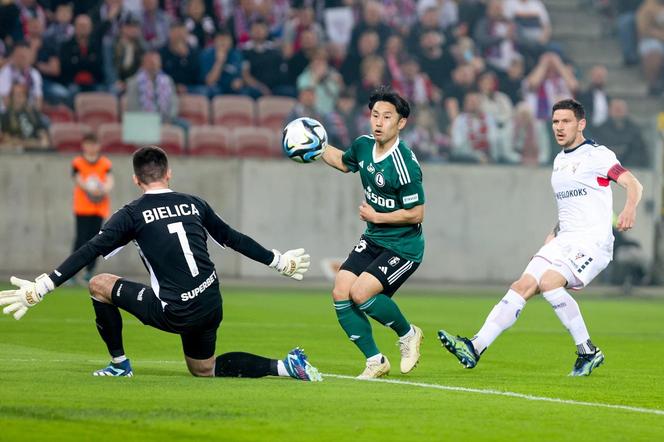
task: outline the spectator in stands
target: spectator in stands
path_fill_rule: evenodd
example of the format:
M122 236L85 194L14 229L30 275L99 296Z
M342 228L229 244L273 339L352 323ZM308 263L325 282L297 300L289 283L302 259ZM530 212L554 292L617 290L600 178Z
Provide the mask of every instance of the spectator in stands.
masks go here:
M184 16L184 24L189 33L190 39L189 43L193 46L201 49L212 45L217 29L217 25L213 17L207 14L205 4L203 0L188 0L186 8L186 12Z
M479 54L472 39L467 36L459 36L451 47L451 52L455 59L457 65L462 65L464 64L472 66L476 74L477 74L485 70L486 66L484 59Z
M401 78L393 79L392 86L397 92L409 102L416 105L429 105L440 101L440 95L426 73L422 73L418 61L413 57L406 57L401 64Z
M297 78L311 62L312 58L320 44L320 40L316 31L312 29L304 29L300 34L300 44L298 50L288 60L288 71L289 83L296 84Z
M447 30L458 23L459 19L459 9L458 2L454 0L419 0L417 3L417 13L420 18L425 14L431 13L432 9L435 10L435 15L437 23L439 29L443 30Z
M41 27L45 29L47 25L47 19L46 12L37 0L16 0L16 5L18 6L19 14L19 19L16 24L17 28L13 31L12 36L15 41L23 40L28 34L28 22L32 19L37 19L40 23Z
M610 144L612 149L625 167L641 167L643 168L651 166L650 155L642 136L642 129L633 120L628 117L628 107L626 102L621 99L611 99L609 109L609 117L605 123L593 130L593 134L600 140L606 140Z
M203 50L200 55L200 67L202 75L208 88L208 95L211 97L222 94L240 94L243 92L242 67L243 60L241 51L233 47L232 37L228 30L222 30L217 32L212 46Z
M265 17L262 17L257 7L255 0L238 0L237 4L233 9L232 15L229 18L228 25L234 40L234 45L242 48L244 44L249 42L253 38L251 30L255 21L262 21L266 27L266 39L269 34L269 30L265 21Z
M355 96L350 89L345 89L340 92L334 111L324 117L325 121L324 125L327 129L330 144L344 149L348 148L355 139L365 132L363 128L367 120L358 106Z
M463 0L457 4L459 4L458 19L458 24L463 29L462 32L471 33L480 18L485 15L486 5L486 0Z
M514 23L505 17L504 13L502 0L489 0L487 7L486 15L480 19L474 29L474 38L478 46L480 53L484 58L490 67L499 71L504 72L508 70L513 59L518 53L515 46L516 27Z
M435 3L430 3L426 8L421 10L416 26L412 27L408 36L407 43L408 48L411 53L418 57L422 57L421 48L421 39L424 34L433 33L437 34L440 41L445 42L444 32L439 23L439 9Z
M389 38L385 45L384 53L384 57L389 75L394 80L402 79L401 65L408 55L404 47L403 37L398 34L392 34Z
M43 36L44 39L54 46L58 51L63 43L72 38L74 34L73 17L73 8L71 3L61 3L55 8L54 19L48 26Z
M88 15L82 14L76 17L74 24L74 37L62 45L60 54L61 62L61 80L69 89L72 96L80 91L92 91L101 90L104 78L102 66L103 62L101 54L101 42L97 33L93 33L92 21Z
M121 25L119 37L115 42L113 48L112 67L112 76L115 80L113 90L116 92L124 92L126 85L126 81L136 73L141 65L142 57L146 50L146 45L142 38L141 32L138 19L131 16L127 16Z
M578 87L578 83L570 67L564 64L561 58L556 53L550 52L542 54L537 65L525 79L525 85L527 90L525 98L529 103L534 111L537 118L541 120L549 120L553 104L561 100L573 97Z
M358 43L360 36L368 31L377 32L380 49L382 50L382 45L386 42L392 31L390 27L384 22L384 10L381 2L373 0L368 0L362 3L362 15L360 20L354 27L351 35L350 48L354 48L358 47Z
M587 89L578 94L577 100L583 105L586 111L586 119L590 127L597 127L604 123L608 118L609 102L609 97L605 89L608 72L607 68L603 65L598 64L592 67L590 71L590 81Z
M199 56L198 50L192 47L188 42L188 33L187 29L182 22L175 21L170 25L168 44L160 50L164 72L172 78L176 85L177 92L181 94L186 93L206 95L207 91L206 87L202 84L200 71Z
M381 57L377 55L373 55L365 58L361 64L361 81L355 89L358 102L368 102L369 98L375 89L381 85L388 83L385 60Z
M364 59L370 56L378 55L380 47L380 38L378 33L372 30L368 30L358 36L357 44L349 47L349 51L340 69L343 78L347 87L356 87L363 80L361 76L360 67Z
M46 128L43 122L44 118L34 106L29 103L28 96L28 90L25 84L16 83L12 85L6 109L0 118L0 149L43 148L48 148L48 138Z
M452 73L452 82L445 88L443 96L445 97L445 108L450 118L454 120L459 113L459 110L462 104L465 100L465 96L470 92L475 90L476 74L474 68L467 64L456 67Z
M170 23L171 21L166 12L159 8L159 4L158 0L142 0L143 8L141 16L141 26L143 37L149 49L160 49L165 46L168 40Z
M123 23L129 19L131 15L128 9L124 7L122 0L105 0L91 11L91 17L95 31L100 40L103 67L105 83L109 87L113 87L118 79L114 67L114 46L120 34L120 29Z
M455 59L449 50L444 46L445 38L439 31L431 31L421 34L419 44L419 59L422 71L427 74L438 89L445 90L451 82L451 75L457 64Z
M648 91L650 95L655 96L662 94L664 91L664 1L658 0L645 0L637 13L637 26L639 37L639 53L645 78L648 84Z
M524 81L525 65L523 57L517 54L512 60L506 72L503 74L499 72L499 78L500 90L508 95L512 101L513 105L523 100L523 89Z
M519 51L528 58L527 66L531 66L544 51L552 49L550 43L552 29L549 16L545 6L541 0L505 0L504 7L504 11L506 18L515 23L517 27L517 46Z
M28 105L38 110L41 110L43 94L41 74L33 66L33 54L28 44L23 42L15 43L9 62L4 65L0 70L0 110L9 104L13 86L17 84L25 86L28 97Z
M295 119L303 117L308 117L313 118L319 121L323 121L323 115L317 111L316 96L315 88L310 85L305 85L298 89L297 101L285 119L285 124Z
M452 149L450 160L454 161L480 163L485 164L495 160L498 147L495 122L491 116L484 113L481 109L481 96L475 92L471 92L465 95L463 110L453 122L451 127Z
M76 232L73 250L77 250L99 233L104 220L110 216L110 203L109 194L114 185L114 180L111 172L112 164L110 160L101 154L101 146L94 135L90 133L85 135L81 147L83 153L72 160L72 177L74 182L73 199L73 209L76 222ZM86 283L93 275L96 259L87 265L83 279Z
M614 0L616 16L616 26L625 65L634 65L639 63L638 53L636 15L636 11L644 0Z
M257 2L257 10L260 16L265 18L268 24L270 36L276 40L280 40L283 38L284 30L286 23L291 16L291 0L262 0ZM315 14L312 8L312 20L315 20Z
M282 51L285 59L290 59L295 54L302 49L303 44L305 45L312 41L306 42L302 41L306 38L310 40L314 39L318 42L322 41L324 37L324 33L320 24L315 21L314 10L312 7L304 7L296 9L292 19L288 20L285 24L283 34ZM315 36L311 36L312 32Z
M498 157L499 161L514 164L520 164L528 166L534 166L546 164L550 163L550 143L548 122L535 118L534 112L528 103L524 102L517 103L511 127L510 142L499 152Z
M343 84L340 74L332 67L328 64L328 55L326 49L320 48L315 53L310 64L298 78L297 83L298 90L307 87L313 87L316 95L316 109L319 114L325 115L333 111L338 97Z
M417 1L413 0L382 0L383 14L386 23L390 29L394 30L403 37L407 35L417 22L417 4L422 2L422 0ZM453 3L453 1L443 0L444 4ZM437 0L425 0L428 1L439 1Z
M513 106L510 98L504 93L498 90L498 82L496 74L491 71L487 71L479 76L478 82L481 104L481 110L486 114L492 117L495 122L496 130L496 139L498 152L502 152L508 149L511 142L513 110Z
M255 98L264 95L294 95L294 87L284 84L287 80L286 73L287 68L280 51L274 43L268 39L268 30L267 23L263 20L256 20L251 26L251 39L241 47L245 62L243 68L243 80L248 89L248 94Z
M438 122L441 118L436 111L431 107L426 105L416 106L413 125L409 130L405 131L404 140L416 155L418 159L422 161L439 162L449 160L451 146L451 142L450 138L440 126Z
M127 81L127 111L156 112L160 114L162 122L175 124L186 127L184 123L177 118L179 106L175 85L171 77L161 70L161 58L159 52L150 49L143 55L141 69Z

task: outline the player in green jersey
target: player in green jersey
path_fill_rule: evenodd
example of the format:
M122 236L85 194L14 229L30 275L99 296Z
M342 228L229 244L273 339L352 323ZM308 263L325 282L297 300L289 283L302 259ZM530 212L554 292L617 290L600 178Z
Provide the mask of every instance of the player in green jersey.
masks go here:
M401 356L400 371L408 374L416 365L420 356L420 346L423 336L421 329L411 324L404 316L392 298L393 294L418 267L423 257L424 241L421 225L424 215L424 195L421 170L414 154L399 138L399 134L406 124L410 111L409 104L400 96L386 87L380 87L370 97L369 104L372 135L361 136L344 152L328 144L322 158L327 164L343 172L359 172L366 198L359 207L359 217L368 224L366 230L341 267L336 277L332 295L339 323L350 339L367 358L365 370L357 377L366 379L377 378L389 373L391 363L377 348L367 316L392 329L398 334Z

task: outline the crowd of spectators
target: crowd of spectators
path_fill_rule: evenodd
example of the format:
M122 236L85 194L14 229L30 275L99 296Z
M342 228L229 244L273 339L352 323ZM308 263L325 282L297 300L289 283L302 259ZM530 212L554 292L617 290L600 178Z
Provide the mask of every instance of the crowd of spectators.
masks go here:
M12 144L19 138L42 146L48 119L38 113L44 105L64 104L72 108L77 92L104 91L125 97L126 109L159 112L163 121L188 129L189 123L178 118L178 95L195 93L210 98L223 94L237 94L257 98L268 95L294 96L298 101L288 118L307 115L323 120L333 143L345 148L357 136L368 131L366 101L373 88L388 83L413 104L414 112L403 136L423 160L537 165L550 162L553 152L547 122L553 102L577 95L589 108L593 128L621 127L605 94L606 69L593 70L590 89L581 91L572 65L559 44L551 40L552 30L548 12L541 0L155 0L93 0L72 2L52 0L1 0L0 7L0 111L4 112L2 132ZM643 38L639 43L648 82L656 90L664 53L661 16L664 6L662 0L644 0L642 8L634 12L634 24Z

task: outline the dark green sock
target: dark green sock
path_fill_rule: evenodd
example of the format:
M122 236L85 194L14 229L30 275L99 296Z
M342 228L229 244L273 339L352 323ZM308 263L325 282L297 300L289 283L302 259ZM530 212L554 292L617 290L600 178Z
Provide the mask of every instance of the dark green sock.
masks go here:
M373 338L371 326L365 314L356 306L350 301L335 301L334 305L339 323L350 339L360 350L367 358L374 356L380 353Z
M389 297L383 294L378 294L359 306L359 309L383 325L388 326L394 330L400 338L410 331L410 324L403 315L395 302Z

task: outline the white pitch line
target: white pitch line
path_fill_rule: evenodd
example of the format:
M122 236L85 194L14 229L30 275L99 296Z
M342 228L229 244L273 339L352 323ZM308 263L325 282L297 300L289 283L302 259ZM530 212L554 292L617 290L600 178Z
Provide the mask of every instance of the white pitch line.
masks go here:
M543 397L513 392L487 389L482 389L434 384L407 381L390 379L375 379L361 380L352 376L333 374L328 374L323 373L324 377L381 383L393 384L440 390L489 395L510 397L534 401L549 402L554 403L601 408L615 409L647 414L661 415L664 416L664 410L638 407L623 405L589 402L547 397Z

